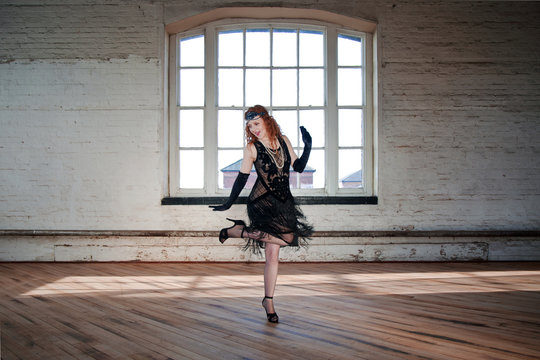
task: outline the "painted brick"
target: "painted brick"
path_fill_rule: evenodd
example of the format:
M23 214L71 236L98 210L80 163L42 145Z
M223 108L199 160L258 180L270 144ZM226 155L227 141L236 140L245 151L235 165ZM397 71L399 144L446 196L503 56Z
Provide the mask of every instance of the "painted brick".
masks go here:
M239 6L237 1L94 1L90 0L46 1L2 1L0 10L0 229L126 229L215 231L227 225L224 216L246 218L244 206L236 205L225 214L212 212L205 206L160 206L166 187L166 117L164 83L165 24L221 6ZM537 20L540 10L538 2L480 2L431 0L419 1L318 1L258 1L257 6L277 6L319 9L374 20L378 23L380 98L381 111L377 130L379 205L359 206L332 205L304 207L304 211L317 230L528 230L540 228L540 101L540 24ZM163 246L169 259L250 260L235 245L226 251L212 242L143 243L136 251L117 238L95 247L77 243L78 249L56 243L57 239L40 238L21 247L11 241L2 258L16 260L112 260L129 259L164 260ZM357 260L359 246L348 239L328 238L307 253L284 253L284 260ZM414 260L436 260L485 257L484 249L451 238L445 246L434 240L425 244ZM529 259L522 249L535 248L533 240L520 246L500 240L488 259L506 259L504 249L509 246L511 259ZM415 245L398 245L379 239L387 259L403 259ZM364 244L365 259L377 260L375 243ZM442 246L452 255L440 256Z

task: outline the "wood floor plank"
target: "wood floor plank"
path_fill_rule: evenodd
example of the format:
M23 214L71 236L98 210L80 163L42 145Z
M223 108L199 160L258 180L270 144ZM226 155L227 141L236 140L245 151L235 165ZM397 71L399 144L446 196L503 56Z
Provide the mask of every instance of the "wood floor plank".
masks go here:
M200 359L434 359L540 359L540 263L369 263L281 264L275 299L276 309L280 316L280 324L268 324L261 304L263 264L257 263L58 263L0 263L0 316L2 327L2 359Z

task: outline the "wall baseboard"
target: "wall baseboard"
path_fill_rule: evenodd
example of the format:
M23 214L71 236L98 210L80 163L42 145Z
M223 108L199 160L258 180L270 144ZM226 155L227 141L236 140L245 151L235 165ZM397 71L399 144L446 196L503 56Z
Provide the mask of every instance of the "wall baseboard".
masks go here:
M315 231L312 237L540 237L540 230L430 230L426 231L414 230L409 231L401 230L370 230L366 231ZM17 229L0 229L0 239L4 237L19 236L23 237L44 236L81 236L104 237L116 236L127 237L201 237L217 236L220 231L209 231L201 230L197 231L159 230L39 230Z
M184 262L204 261L213 262L227 261L254 262L264 261L264 257L241 250L244 243L241 239L229 239L223 246L217 242L218 231L154 231L120 230L0 230L0 261L6 262L29 261L60 262L142 261L155 262L173 261ZM281 252L281 261L294 262L319 261L325 262L362 261L366 262L375 261L540 261L540 231L321 231L314 234L309 248L284 248Z

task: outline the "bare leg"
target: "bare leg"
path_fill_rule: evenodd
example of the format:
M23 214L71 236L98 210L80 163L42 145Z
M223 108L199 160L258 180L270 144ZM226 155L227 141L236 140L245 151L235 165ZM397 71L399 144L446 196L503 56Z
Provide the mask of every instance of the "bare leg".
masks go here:
M293 235L291 234L282 234L283 239L270 235L270 234L259 231L254 231L246 234L245 237L250 237L264 242L268 244L272 244L281 246L285 246L289 244L293 239Z
M265 247L265 257L264 280L264 284L265 296L269 297L273 297L277 280L279 261L279 255L280 245L272 243L267 243ZM267 313L274 313L275 311L272 299L265 299L263 306L265 306Z
M253 231L249 232L245 230L245 226L241 225L236 225L227 230L227 236L235 238L250 238L267 243L264 245L265 251L264 285L265 295L262 304L267 314L268 320L270 322L275 323L279 320L274 308L273 300L273 296L277 280L279 261L279 251L281 246L285 246L291 243L294 239L293 233L283 233L280 238L261 231Z
M277 245L284 246L288 245L293 239L293 233L287 233L282 235L283 239L276 237L260 231L254 231L250 232L244 231L244 227L240 225L237 225L227 231L229 237L234 238L250 238L259 240L269 244L273 244Z

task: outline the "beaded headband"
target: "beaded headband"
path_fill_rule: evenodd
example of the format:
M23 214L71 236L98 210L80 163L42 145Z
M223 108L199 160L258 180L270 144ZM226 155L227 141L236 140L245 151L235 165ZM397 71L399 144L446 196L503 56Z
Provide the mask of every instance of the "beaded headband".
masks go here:
M264 111L260 113L259 113L255 111L250 111L246 113L245 117L246 121L249 121L260 115L261 116L265 115L267 113Z

